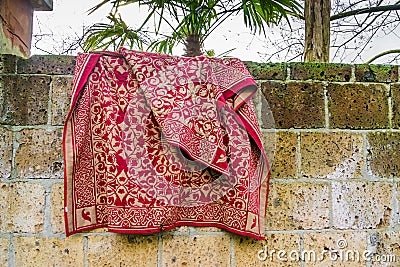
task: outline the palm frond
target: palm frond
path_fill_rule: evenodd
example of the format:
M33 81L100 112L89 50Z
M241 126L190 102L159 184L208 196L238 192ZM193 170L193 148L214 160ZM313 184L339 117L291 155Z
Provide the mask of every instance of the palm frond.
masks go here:
M83 47L84 51L99 49L116 49L120 46L127 46L132 49L134 48L143 49L143 43L145 43L148 41L144 32L135 30L128 27L121 17L117 17L112 14L111 13L108 17L111 23L110 24L100 23L95 24L89 28Z
M204 41L214 30L228 18L233 15L242 14L245 26L255 33L266 34L266 26L277 24L284 18L289 21L289 16L295 16L300 17L302 14L302 7L298 0L184 0L99 0L101 2L88 11L91 13L107 4L113 5L109 16L110 24L95 24L89 29L84 46L85 50L94 49L116 48L119 45L126 45L137 48L146 49L166 53L172 53L172 48L179 43L183 43L188 36L196 35L201 45ZM134 4L149 7L148 14L144 20L136 30L128 27L121 17L117 17L118 7ZM161 33L162 25L168 25L173 33L166 36ZM144 33L147 28L152 28L154 32L153 39Z

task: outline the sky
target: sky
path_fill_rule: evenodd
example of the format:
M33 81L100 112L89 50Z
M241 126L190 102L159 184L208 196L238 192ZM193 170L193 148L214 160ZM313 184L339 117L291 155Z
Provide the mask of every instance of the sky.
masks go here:
M34 19L33 34L38 36L33 41L37 43L38 50L33 43L32 50L32 54L60 53L63 42L79 37L83 31L83 27L98 22L107 22L105 18L109 10L107 6L88 16L88 10L101 0L54 0L54 7L52 12L35 12ZM275 47L266 41L266 37L251 34L250 30L245 28L242 17L236 17L227 21L205 41L205 49L214 49L216 56L232 49L234 50L228 54L243 60L251 61L264 62L268 60L265 54L274 52ZM400 28L393 35L375 39L363 55L362 59L354 63L360 63L385 50L399 48L400 46ZM130 25L134 25L147 14L147 9L142 7L141 9L133 8L130 5L121 11L123 19ZM268 37L274 40L280 37L278 26L267 30ZM178 47L173 53L177 55L183 54L183 47ZM274 61L283 61L279 58L275 58ZM302 60L298 57L296 61Z

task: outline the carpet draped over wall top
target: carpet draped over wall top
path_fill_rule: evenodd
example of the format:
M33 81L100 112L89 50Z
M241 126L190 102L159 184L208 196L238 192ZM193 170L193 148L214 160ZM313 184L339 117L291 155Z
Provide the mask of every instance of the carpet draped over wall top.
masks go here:
M63 141L65 168L65 215L67 235L95 228L104 227L113 232L136 234L149 234L183 225L219 227L235 233L260 239L264 239L264 222L268 185L269 168L262 144L252 99L256 89L256 84L240 60L233 58L218 59L202 56L191 58L132 51L121 47L118 52L79 54L76 64L71 106L65 123Z

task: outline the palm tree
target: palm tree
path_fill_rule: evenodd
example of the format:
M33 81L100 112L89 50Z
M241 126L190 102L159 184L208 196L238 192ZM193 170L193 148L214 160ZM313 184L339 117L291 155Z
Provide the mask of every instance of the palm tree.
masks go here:
M251 29L253 33L261 33L265 35L265 25L278 24L282 18L288 19L288 16L300 16L302 8L298 0L196 0L192 1L160 0L104 0L89 11L93 12L109 2L113 5L108 17L110 24L103 23L95 24L88 30L84 45L84 50L99 49L115 49L120 46L128 46L132 49L148 50L164 53L172 53L173 47L180 43L184 43L186 56L195 56L203 54L203 44L213 31L230 16L239 15L243 16L245 26ZM118 8L131 4L149 7L149 14L137 29L131 28L126 24L118 13ZM159 31L164 23L171 28L172 33L168 35ZM148 24L154 20L153 30L149 31Z

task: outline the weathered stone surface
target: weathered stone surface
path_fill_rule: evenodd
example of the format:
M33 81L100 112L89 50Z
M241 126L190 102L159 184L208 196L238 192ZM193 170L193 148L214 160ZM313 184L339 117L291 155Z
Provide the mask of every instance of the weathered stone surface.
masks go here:
M392 183L380 182L347 182L332 182L332 210L333 226L338 229L371 229L387 227L394 224L392 223L394 209L392 201L393 195Z
M355 73L356 81L365 82L380 82L384 83L397 82L398 80L398 66L388 65L373 65L367 64L365 65L356 65L355 68Z
M11 221L10 223L11 218L11 214L9 214L10 206L11 205L10 200L9 185L5 183L1 183L0 186L0 210L2 211L0 214L0 232L4 233L9 231L11 226Z
M366 235L364 232L332 233L321 232L319 233L305 233L303 237L304 250L303 251L305 266L321 267L334 266L341 266L346 267L355 266L353 267L365 266L366 262L363 258L363 253L366 249Z
M8 266L8 255L10 243L10 240L7 238L0 238L0 266L4 266L4 267Z
M0 124L19 125L32 125L47 124L47 112L49 96L49 92L51 79L45 76L31 76L9 75L0 76Z
M235 260L235 265L238 266L254 267L263 266L302 266L298 258L292 257L288 254L292 251L300 252L300 238L298 234L282 234L267 234L265 240L261 241L244 237L234 236ZM287 254L279 255L278 257L278 251L283 251Z
M251 75L252 75L254 79L267 80L285 80L287 75L287 64L285 63L264 63L248 62L244 62Z
M50 196L51 200L51 218L52 232L55 233L61 233L65 232L64 223L64 191L64 187L63 183L55 183L52 187Z
M314 83L292 82L286 84L278 82L264 82L262 85L262 91L269 105L275 120L275 124L276 128L319 128L324 127L325 123L324 106L324 96L322 83ZM263 120L263 124L262 127L266 128L269 124ZM263 108L262 112L263 114L267 111Z
M57 77L53 78L52 101L51 99L52 104L51 108L52 114L52 125L63 125L66 117L69 110L71 98L72 86L73 81L73 77Z
M400 84L393 84L391 85L392 103L392 112L393 116L392 120L393 128L400 129Z
M144 264L147 266L157 266L158 235L147 236L129 235L114 235L110 236L88 236L88 253L87 257L89 266L143 266Z
M399 265L400 259L400 233L397 231L390 231L386 232L377 232L369 234L368 243L368 250L374 253L371 257L371 266L378 267L382 267L387 266L394 267Z
M25 60L21 59L17 61L17 72L19 73L40 74L67 75L71 75L74 73L75 61L75 56L51 55L34 55L30 58Z
M359 84L329 84L327 88L329 101L329 111L330 127L333 128L358 129L367 129L384 128L388 127L389 120L388 117L388 103L387 90L385 86L381 84L371 84L367 85Z
M5 54L1 54L0 57L0 74L9 73L15 73L16 69L16 57L15 55Z
M321 63L290 63L291 73L291 79L296 80L310 80L335 81L346 82L350 81L351 77L351 65L343 64Z
M229 236L202 235L194 236L188 236L176 235L178 236L163 235L162 266L166 266L170 267L175 266L230 266L230 240Z
M3 179L11 177L10 176L12 159L12 155L13 141L12 132L11 132L4 128L0 127L0 179L3 178Z
M258 106L260 102L259 99L261 95L262 94L260 89L261 87L260 83L257 80L257 84L258 90L256 90L256 91L252 98L253 103L255 108L257 109ZM260 119L258 112L256 112L257 119L260 121L261 117Z
M15 237L15 243L14 247L15 255L15 266L69 266L84 266L84 257L83 236L73 236L66 238L45 238L35 237L31 237Z
M316 178L341 179L352 178L361 176L361 168L363 164L362 150L363 148L363 137L359 134L337 133L301 133L301 173L303 177Z
M97 228L89 230L83 231L83 233L106 233L108 232L108 228L104 227L102 228Z
M393 132L389 133L376 132L367 134L368 144L368 154L367 159L369 164L368 165L373 175L384 178L400 177L400 133Z
M272 133L266 132L268 133L263 133L263 140L264 148L266 152L269 163L272 167L271 172L271 179L278 178L296 178L296 164L297 138L297 134L293 133L284 132Z
M193 227L192 230L193 228L192 232L221 232L224 231L220 228L214 227ZM183 225L183 229L182 227L173 228L180 232L184 231L187 232L185 227Z
M398 226L400 226L400 205L399 207L398 205L397 210L394 216L394 223ZM400 203L400 182L399 182L396 184L397 188L397 199L394 200Z
M0 208L2 211L0 214L0 232L7 233L11 232L22 233L40 233L43 229L45 202L45 190L40 184L24 182L18 182L16 183L0 183Z
M282 230L305 229L323 229L329 227L329 187L327 184L315 183L280 183L274 182L270 184L269 202L268 200L266 219L266 224L267 230Z
M62 167L63 163L62 154L62 130L55 130L50 132L42 129L24 129L17 136L17 140L19 146L16 152L15 158L16 176L22 178L51 178L62 177Z
M256 113L258 117L258 122L259 126L265 129L275 130L277 128L276 124L274 111L271 107L261 90L259 92L260 96L257 102L258 105L256 109ZM262 84L260 84L259 88L262 88ZM258 111L261 110L261 112Z

